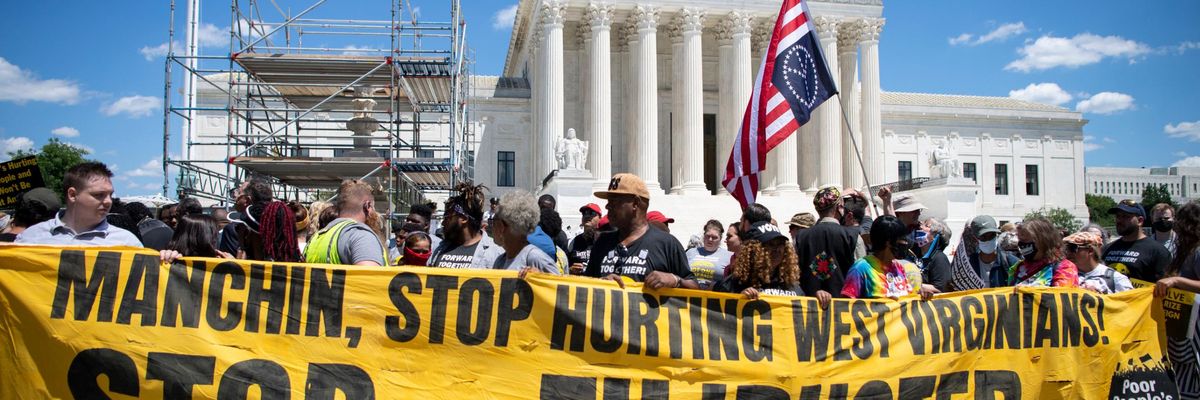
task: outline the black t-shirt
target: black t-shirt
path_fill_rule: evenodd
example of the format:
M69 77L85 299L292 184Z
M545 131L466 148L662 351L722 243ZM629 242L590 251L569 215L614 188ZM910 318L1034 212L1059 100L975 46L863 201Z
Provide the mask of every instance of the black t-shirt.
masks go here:
M1120 239L1111 243L1103 251L1103 261L1107 266L1132 278L1151 282L1155 282L1163 276L1166 268L1171 259L1171 254L1163 245L1155 241L1150 236L1130 243Z
M919 259L916 263L921 270L923 284L929 284L944 292L948 292L952 273L949 259L943 252L935 250L929 258Z
M480 243L478 240L475 244L467 246L459 246L437 255L435 259L431 259L428 266L432 267L451 268L465 269L472 268L473 259L476 248Z
M796 253L800 269L800 284L805 293L815 296L817 292L823 290L835 297L841 297L845 274L855 262L854 253L857 242L859 227L847 228L835 223L819 222L809 229L801 230L794 239Z
M790 296L805 296L804 292L799 282L793 284L777 283L757 288L760 294L764 294ZM729 293L740 293L744 290L749 287L736 277L727 277L714 285L713 291Z
M17 234L9 233L0 233L0 242L14 242L16 237L17 237Z
M618 231L602 233L593 246L584 275L594 277L603 277L613 273L630 278L641 283L651 271L660 271L670 273L685 279L694 279L694 275L689 267L683 247L672 235L652 227L647 227L646 233L628 246L622 246Z
M578 235L571 241L569 248L566 252L569 264L574 264L578 263L586 265L590 259L590 254L595 241L593 234L585 232Z

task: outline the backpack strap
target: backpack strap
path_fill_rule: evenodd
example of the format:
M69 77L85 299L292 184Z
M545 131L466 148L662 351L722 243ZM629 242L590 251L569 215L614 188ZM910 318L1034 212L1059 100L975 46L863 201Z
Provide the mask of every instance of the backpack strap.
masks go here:
M1105 279L1110 293L1116 293L1115 276L1115 270L1111 268L1107 268L1104 274Z

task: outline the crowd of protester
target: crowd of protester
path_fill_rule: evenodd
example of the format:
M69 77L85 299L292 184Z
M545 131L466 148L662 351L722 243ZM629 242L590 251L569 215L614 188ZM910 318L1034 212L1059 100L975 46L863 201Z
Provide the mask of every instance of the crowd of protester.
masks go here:
M12 215L0 215L0 241L38 244L148 247L160 251L164 262L184 256L374 266L416 266L506 270L588 276L624 284L638 281L648 289L683 288L737 293L753 299L761 295L812 296L824 307L834 298L930 298L940 293L998 287L1076 287L1107 295L1133 289L1133 279L1153 283L1157 297L1174 288L1200 293L1200 201L1192 201L1176 209L1164 203L1147 210L1133 200L1123 200L1108 212L1115 216L1115 235L1093 223L1076 232L1064 232L1042 217L1000 225L992 215L976 215L957 233L961 239L950 249L955 233L944 221L921 216L926 207L914 197L881 188L874 202L858 190L823 187L813 196L814 213L795 213L782 230L767 208L757 203L745 207L738 222L706 221L686 246L669 233L674 219L651 209L650 194L640 176L615 174L606 190L594 193L606 206L591 203L580 208L581 220L565 228L553 197L514 191L489 199L484 186L460 183L445 202L439 226L434 224L438 203L414 204L403 220L389 221L375 210L375 189L365 181L345 180L331 203L302 204L275 199L268 181L252 178L233 191L233 207L207 212L194 197L158 209L157 215L141 203L124 203L113 197L112 172L101 163L85 162L68 169L64 178L64 203L54 191L39 187L19 195ZM1172 343L1171 358L1178 374L1200 376L1200 343ZM872 218L871 203L882 205Z

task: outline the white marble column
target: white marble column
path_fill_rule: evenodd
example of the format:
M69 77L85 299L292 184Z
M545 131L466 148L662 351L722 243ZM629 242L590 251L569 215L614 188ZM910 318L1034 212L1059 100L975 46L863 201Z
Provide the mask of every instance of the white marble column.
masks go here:
M871 18L859 20L858 28L861 59L862 89L861 116L864 162L867 173L868 183L875 185L884 183L884 153L881 120L879 64L879 36L885 20L881 18Z
M704 13L701 9L684 8L677 15L677 21L682 34L681 92L682 112L680 116L681 124L683 171L682 194L709 194L704 180L703 113L703 81L702 34Z
M589 51L590 77L588 108L589 106L588 120L590 137L588 167L596 181L595 187L606 187L612 173L611 160L611 129L612 115L610 34L613 10L611 5L593 3L588 6L584 23L590 25L590 46Z
M857 56L857 45L858 37L856 21L843 21L838 26L838 63L840 67L839 102L846 115L853 116L859 108L855 102L854 88L858 73ZM850 118L848 126L845 119L839 116L842 126L843 150L842 154L843 184L849 188L863 189L863 171L859 163L862 145L860 128L854 124L854 118Z
M836 101L826 101L817 109L820 115L819 136L819 156L820 160L819 185L835 185L840 187L842 183L842 117L840 104ZM838 20L832 18L818 16L813 20L823 48L823 52L826 56L826 64L834 82L839 82L840 71L836 56L837 52L837 28Z
M624 128L621 134L625 146L623 158L625 167L622 172L635 172L636 158L640 144L636 135L637 127L637 91L639 86L636 80L638 69L638 38L636 22L629 18L621 27L619 45L626 54L625 60L624 81L623 89L624 93L624 122Z
M801 186L807 194L813 194L818 190L820 177L819 170L819 143L818 139L819 123L819 114L813 114L809 122L803 125L798 133L801 135L798 144L801 156Z
M550 0L542 2L540 9L543 51L545 54L542 59L544 68L540 69L545 84L542 87L542 126L539 139L538 170L535 177L539 180L551 171L558 168L554 150L558 140L564 134L563 59L563 21L566 3Z
M717 151L715 173L719 194L729 194L720 183L724 176L734 140L740 129L744 112L751 96L753 77L753 62L751 54L751 17L746 13L734 11L721 21L716 34L718 41L722 42L720 55L721 61L719 97L720 101L718 114Z
M530 113L531 131L530 137L527 138L533 151L531 159L524 163L517 163L518 166L527 165L525 170L530 174L529 180L535 187L539 187L546 173L542 171L541 153L551 151L542 147L541 139L544 135L542 131L544 124L542 119L544 103L542 88L545 84L541 72L543 65L542 58L545 52L541 49L542 33L541 29L534 29L530 39L529 68L531 103Z
M657 93L658 89L657 76L657 25L659 17L659 8L650 6L640 5L635 8L632 18L637 25L638 39L637 44L631 43L631 51L637 52L636 61L637 74L635 81L637 97L636 108L635 155L632 171L644 180L650 193L663 193L658 178L658 109Z
M775 155L767 158L774 161L774 165L767 165L775 169L775 186L774 195L787 195L787 193L800 193L799 176L799 154L800 130L795 131L769 152ZM764 37L764 41L770 41L769 31ZM767 25L769 29L774 29L774 25Z
M757 75L760 71L766 50L768 46L772 30L773 30L772 20L759 20L753 25L751 43L753 48L752 65L753 70L752 76ZM775 194L777 183L777 175L779 167L779 152L775 151L771 151L766 155L764 169L760 174L760 192L764 195L771 195ZM753 78L751 78L751 91L753 86Z
M665 27L666 33L671 44L671 87L670 140L670 157L671 179L669 193L678 195L682 190L684 162L683 151L684 140L682 136L683 124L683 93L681 89L684 84L682 80L684 75L681 71L684 62L682 52L683 40L681 27L677 22Z

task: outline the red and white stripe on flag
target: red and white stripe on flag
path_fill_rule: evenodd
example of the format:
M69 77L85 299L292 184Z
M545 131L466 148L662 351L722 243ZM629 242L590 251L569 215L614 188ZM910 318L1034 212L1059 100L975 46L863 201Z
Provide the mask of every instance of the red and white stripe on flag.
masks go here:
M737 199L743 208L754 202L759 188L759 173L764 170L768 152L798 129L800 125L789 103L772 82L777 56L812 31L809 13L802 0L784 0L762 63L753 86L753 92L745 110L740 128L734 142L722 184Z

